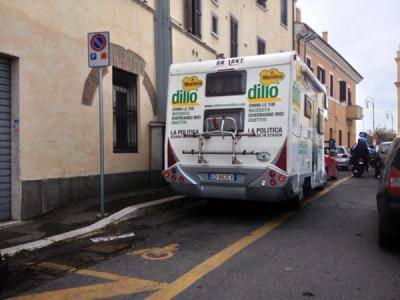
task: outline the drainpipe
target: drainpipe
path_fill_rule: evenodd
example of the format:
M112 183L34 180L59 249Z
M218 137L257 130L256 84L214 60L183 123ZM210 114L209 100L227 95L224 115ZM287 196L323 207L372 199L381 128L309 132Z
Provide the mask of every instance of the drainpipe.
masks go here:
M307 32L304 36L303 34L300 38L299 37L297 41L298 45L298 54L300 58L301 52L301 43L300 43L302 39L306 38L309 34L309 29L307 25L306 26L307 28Z
M295 50L295 6L296 0L293 0L292 3L292 46L294 52Z
M155 27L155 55L156 65L155 63L156 71L156 103L158 120L165 123L166 117L166 111L169 68L172 62L172 48L171 29L172 29L170 17L170 0L156 0Z

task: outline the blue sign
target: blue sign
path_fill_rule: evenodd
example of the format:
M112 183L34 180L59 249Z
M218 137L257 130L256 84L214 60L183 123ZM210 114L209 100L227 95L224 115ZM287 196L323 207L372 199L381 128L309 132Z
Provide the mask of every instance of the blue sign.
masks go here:
M106 37L104 35L100 34L94 34L90 41L90 45L93 50L98 52L102 50L106 47L107 43Z
M96 60L97 58L97 54L95 53L90 53L90 60Z

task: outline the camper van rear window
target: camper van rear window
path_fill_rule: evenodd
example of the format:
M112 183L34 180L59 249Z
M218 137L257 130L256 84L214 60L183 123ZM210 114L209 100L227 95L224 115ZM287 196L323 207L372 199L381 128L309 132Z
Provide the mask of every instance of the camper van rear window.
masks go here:
M206 79L206 96L209 97L223 96L238 95L242 95L246 93L246 71L222 71L224 72L213 73L207 74Z
M219 132L223 131L230 132L244 132L244 108L235 108L233 109L219 109L205 110L204 113L204 129L203 127L204 132Z

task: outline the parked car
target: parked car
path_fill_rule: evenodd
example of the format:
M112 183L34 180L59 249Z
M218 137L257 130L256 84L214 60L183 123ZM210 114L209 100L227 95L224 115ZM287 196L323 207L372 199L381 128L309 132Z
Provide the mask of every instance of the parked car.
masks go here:
M379 243L381 247L386 247L391 244L392 241L400 237L400 136L394 140L387 153L386 159L379 185L377 195L377 202L379 218Z
M340 168L347 170L349 170L350 164L350 159L351 157L350 150L348 147L344 146L337 146L336 149L336 156L334 157L337 163L337 167Z
M334 157L336 152L337 151L327 148L325 148L325 156L324 156L326 172L327 174L327 178L335 180L338 178L338 174L337 163Z
M0 256L0 295L1 297L1 292L5 283L6 280L9 274L9 271L7 262L2 258L1 253Z
M391 141L389 142L385 142L381 143L377 152L375 166L375 177L379 177L384 166L386 156L390 147L392 143Z

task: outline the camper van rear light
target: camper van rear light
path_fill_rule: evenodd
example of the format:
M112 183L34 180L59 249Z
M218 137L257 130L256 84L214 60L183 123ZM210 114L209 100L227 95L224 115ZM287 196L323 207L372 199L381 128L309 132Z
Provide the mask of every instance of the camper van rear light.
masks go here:
M175 182L177 178L177 176L176 175L172 175L171 178L171 180Z
M176 163L177 163L178 159L177 160L174 152L172 148L169 140L168 139L167 150L167 155L168 167L170 167Z
M286 179L287 178L283 175L279 175L279 177L278 177L280 182L284 182Z
M279 155L278 160L277 160L275 165L279 168L284 171L286 171L287 165L287 140L285 140L285 141Z
M276 176L276 172L274 170L270 170L269 172L269 176L271 177L275 177Z
M275 186L276 184L276 180L272 178L271 180L270 178L270 184L271 186Z
M172 174L176 174L177 171L176 168L172 168L172 170L171 168Z
M184 177L183 176L179 176L178 181L180 183L184 183Z
M163 176L164 174L164 177L168 178L170 176L170 172L167 170L168 171L164 171Z

